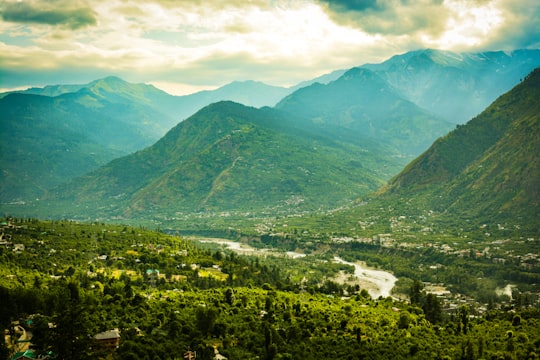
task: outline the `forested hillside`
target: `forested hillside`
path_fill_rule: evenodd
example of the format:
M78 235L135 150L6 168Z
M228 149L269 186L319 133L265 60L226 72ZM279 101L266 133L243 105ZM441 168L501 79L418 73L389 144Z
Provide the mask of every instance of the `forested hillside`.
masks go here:
M481 114L436 142L425 153L410 164L390 182L387 191L392 197L407 196L419 199L432 209L469 216L487 221L495 218L499 221L510 221L523 227L537 228L540 215L540 165L537 152L540 147L540 70L536 69L520 84L497 100Z

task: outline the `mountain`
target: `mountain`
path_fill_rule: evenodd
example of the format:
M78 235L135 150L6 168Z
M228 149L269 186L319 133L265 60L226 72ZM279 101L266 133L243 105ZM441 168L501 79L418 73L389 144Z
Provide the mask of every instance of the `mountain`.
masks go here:
M28 200L43 196L48 189L58 185L66 180L86 173L125 153L89 137L88 133L80 130L87 117L94 119L96 114L75 103L63 102L63 107L57 107L57 102L63 100L35 95L12 94L0 100L0 121L2 128L0 135L0 158L2 171L0 175L0 198L5 202Z
M276 101L286 89L268 86L261 83L252 82L234 83L217 90L184 97L172 96L150 85L129 83L117 77L111 76L82 85L56 85L5 94L0 98L0 120L3 127L2 142L3 151L1 156L3 177L0 193L3 202L25 201L42 196L51 188L94 169L117 157L139 150L154 143L182 119L217 99L234 98L259 104Z
M318 126L339 136L348 136L352 142L359 136L368 137L376 141L387 143L397 149L406 156L417 155L427 148L437 137L445 134L454 126L422 109L413 103L403 98L383 79L374 72L364 68L352 68L336 80L325 85L316 83L298 90L286 97L276 105L276 108L311 120L314 126Z
M283 87L272 86L256 81L235 81L214 90L207 90L188 95L180 96L175 97L174 106L176 117L182 120L192 115L197 111L210 104L221 101L231 101L254 107L273 106L280 100L292 91Z
M501 51L474 53L459 53L428 49L397 55L384 62L377 64L366 64L361 67L371 70L389 83L400 95L421 107L451 122L462 124L478 114L499 96L513 87L525 76L540 65L540 50L519 50L508 52Z
M309 80L303 81L289 88L289 94L304 87L310 86L315 83L326 84L338 79L340 77L348 70L341 69L337 70L331 72Z
M23 201L43 196L47 190L80 175L95 169L116 157L130 153L150 145L165 133L171 121L168 117L143 103L145 96L140 88L134 87L116 78L108 78L94 82L89 86L53 97L21 93L12 93L0 99L0 122L2 126L1 143L2 182L0 186L0 194L2 202Z
M257 81L235 81L214 90L206 90L187 95L179 96L172 95L158 89L152 85L129 83L113 75L105 78L96 80L87 84L75 85L49 85L42 88L31 88L26 90L4 93L0 94L0 98L4 97L11 93L31 94L55 97L68 93L74 93L86 88L95 95L113 102L122 103L131 103L135 102L142 105L151 107L154 111L162 113L164 118L169 119L166 127L160 135L161 137L168 130L179 122L192 115L205 106L215 102L227 100L237 102L253 107L272 106L293 90L287 88L268 85Z
M69 184L59 188L41 204L49 209L58 208L61 216L102 216L141 217L162 216L173 217L180 212L241 210L248 211L292 211L336 206L377 188L403 165L390 149L366 139L361 146L340 142L330 137L307 131L287 114L270 108L256 109L232 102L219 102L206 107L179 124L152 146L128 156L117 159L95 171L74 180Z
M115 122L128 123L132 126L144 128L143 135L149 139L144 141L142 147L137 138L133 138L134 144L130 145L128 140L125 151L134 151L146 146L160 138L167 131L176 124L173 114L168 110L175 105L171 102L174 97L150 85L129 83L115 76L110 76L105 78L96 80L84 85L50 85L43 88L32 88L22 91L11 92L0 94L1 101L12 94L26 95L30 94L50 97L54 98L59 97L58 101L54 101L53 105L61 108L64 101L73 102L93 111L105 113L98 115L108 117ZM107 136L118 136L118 134L110 134ZM9 100L5 100L4 104L9 104Z
M423 154L406 167L401 173L390 181L383 194L388 201L405 202L413 198L431 208L451 214L456 214L482 221L501 222L508 220L537 228L540 215L540 159L538 154L540 144L540 68L537 68L521 83L499 98L482 113L437 141Z

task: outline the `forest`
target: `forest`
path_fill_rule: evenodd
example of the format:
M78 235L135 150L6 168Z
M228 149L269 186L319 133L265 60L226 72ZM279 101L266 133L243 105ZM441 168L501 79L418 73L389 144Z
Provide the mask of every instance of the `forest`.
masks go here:
M37 357L63 359L180 359L191 350L197 359L314 359L318 358L365 359L535 359L540 350L540 308L513 300L491 307L484 314L465 303L453 310L445 309L440 297L425 291L422 279L411 279L403 289L407 299L392 297L372 299L363 288L340 285L321 275L349 270L341 264L326 264L320 273L316 266L299 262L299 270L290 262L283 266L283 259L240 255L230 251L206 249L186 238L143 228L99 223L78 223L71 221L40 221L33 219L3 219L0 252L0 321L7 340L0 348L1 358L9 359L20 345L21 330L31 335L32 350ZM118 330L121 341L113 348L100 348L95 335L110 330ZM300 270L309 279L299 282L297 274Z

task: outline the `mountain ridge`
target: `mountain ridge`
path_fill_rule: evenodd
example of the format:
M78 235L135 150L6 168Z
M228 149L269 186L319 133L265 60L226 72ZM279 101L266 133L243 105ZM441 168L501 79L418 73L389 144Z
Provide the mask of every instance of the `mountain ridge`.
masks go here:
M451 129L453 125L431 114L403 97L387 82L373 71L360 67L356 67L347 71L339 78L325 85L316 83L298 90L285 98L277 104L276 108L311 120L313 126L323 127L325 131L334 131L339 128L357 136L361 135L369 137L377 141L390 143L402 152L406 156L417 155L431 144L434 139L444 134Z
M387 81L405 97L419 106L452 122L462 124L482 111L501 94L509 90L536 67L540 66L540 49L520 49L512 51L494 51L474 53L460 53L430 49L422 49L394 56L385 61L378 64L364 64L362 67L372 70Z

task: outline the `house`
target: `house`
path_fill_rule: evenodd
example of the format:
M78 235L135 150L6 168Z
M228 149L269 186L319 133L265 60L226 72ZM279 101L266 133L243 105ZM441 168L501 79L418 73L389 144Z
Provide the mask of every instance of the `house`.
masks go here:
M227 357L226 357L219 353L219 351L215 346L214 348L214 358L212 359L217 360L227 360Z
M14 244L13 250L14 252L23 251L25 250L25 245L23 244Z
M99 333L94 336L94 341L98 350L114 350L118 348L120 343L120 337L121 339L119 328Z
M17 353L10 358L10 360L21 360L32 359L32 360L36 359L36 357L34 351L30 350L26 350L26 351Z

